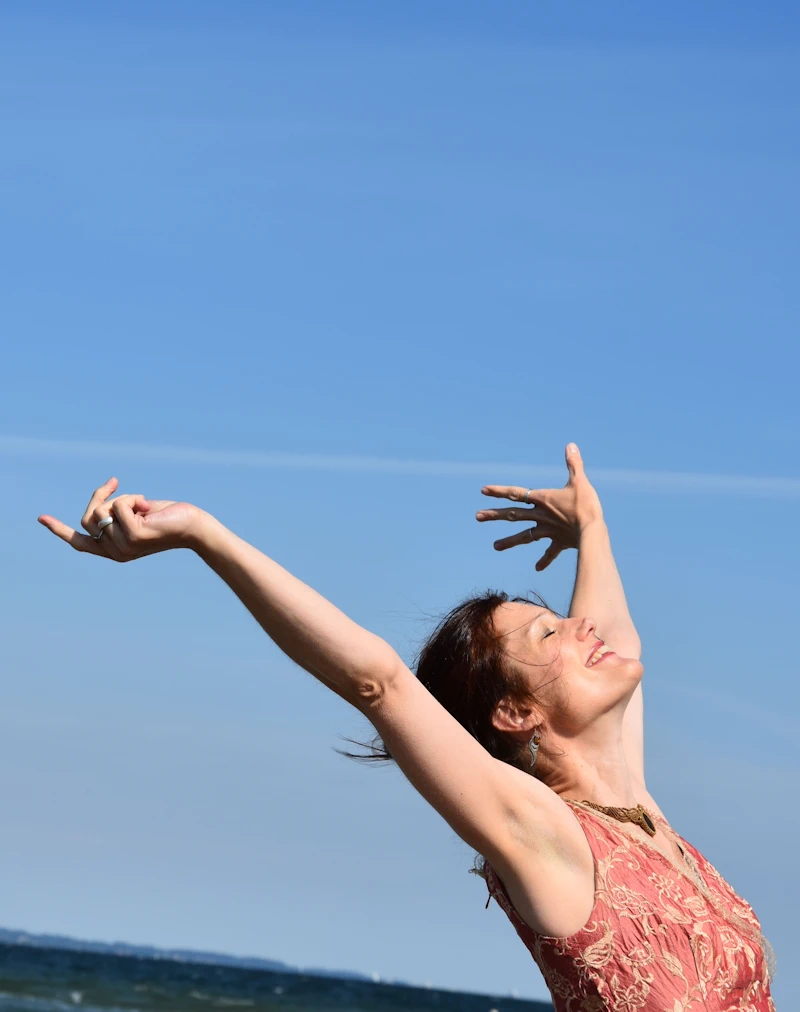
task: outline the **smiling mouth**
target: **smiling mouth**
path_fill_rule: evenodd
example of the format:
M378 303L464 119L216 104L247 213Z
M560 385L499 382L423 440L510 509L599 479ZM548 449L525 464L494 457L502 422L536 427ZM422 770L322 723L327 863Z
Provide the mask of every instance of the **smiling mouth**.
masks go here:
M586 663L586 667L592 667L614 652L605 646L606 645L599 640Z

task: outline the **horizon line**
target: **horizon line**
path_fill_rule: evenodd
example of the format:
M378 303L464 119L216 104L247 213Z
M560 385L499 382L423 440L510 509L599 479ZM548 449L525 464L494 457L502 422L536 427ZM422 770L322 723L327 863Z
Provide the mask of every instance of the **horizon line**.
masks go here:
M108 455L162 461L257 468L359 472L436 477L479 477L486 483L493 482L493 471L508 484L512 475L555 481L560 485L564 480L566 468L539 464L404 459L363 455L303 454L269 451L214 450L175 446L48 439L0 435L0 452L33 453L85 456ZM590 468L591 479L597 483L631 487L663 492L682 491L714 492L771 498L800 498L800 479L741 475L610 468Z

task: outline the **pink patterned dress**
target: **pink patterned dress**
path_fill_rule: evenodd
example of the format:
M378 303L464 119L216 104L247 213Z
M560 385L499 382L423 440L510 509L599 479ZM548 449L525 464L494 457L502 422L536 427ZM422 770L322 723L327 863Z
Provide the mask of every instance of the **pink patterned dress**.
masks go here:
M498 875L486 861L483 871L490 893L506 913L544 975L557 1012L776 1012L769 990L769 970L760 925L751 907L741 899L707 860L657 816L658 827L673 837L684 852L687 870L680 869L646 841L633 838L613 819L576 802L568 801L586 834L594 858L596 887L594 907L583 930L564 938L540 935L525 924L515 910Z

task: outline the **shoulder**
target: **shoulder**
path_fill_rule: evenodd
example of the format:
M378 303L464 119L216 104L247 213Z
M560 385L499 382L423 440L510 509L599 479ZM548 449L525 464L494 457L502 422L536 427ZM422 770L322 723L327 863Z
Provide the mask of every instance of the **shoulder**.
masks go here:
M549 788L528 773L495 758L459 723L407 669L403 669L365 712L379 732L388 751L411 783L464 841L499 867L517 866L523 860L545 865L570 862L583 841L580 826L564 802Z
M508 914L538 934L562 937L574 934L586 924L594 905L595 879L593 853L580 819L572 808L548 788L544 788L552 797L539 805L535 826L526 827L523 819L519 822L502 852L494 856L486 869L486 878L491 892Z
M591 864L591 851L577 806L563 799L539 779L506 764L502 764L514 786L513 794L514 800L512 817L502 852L496 856L505 868L518 861L528 864L532 861L585 867L588 859Z

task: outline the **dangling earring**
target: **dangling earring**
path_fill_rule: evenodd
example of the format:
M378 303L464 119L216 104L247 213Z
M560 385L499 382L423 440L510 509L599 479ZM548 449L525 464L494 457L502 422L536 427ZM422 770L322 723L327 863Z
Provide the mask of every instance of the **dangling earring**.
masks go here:
M528 744L528 746L530 753L530 765L532 769L534 766L539 748L540 747L541 735L539 729L534 729L533 735Z

